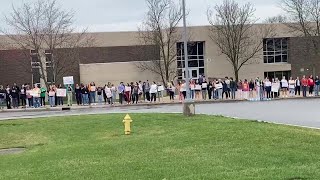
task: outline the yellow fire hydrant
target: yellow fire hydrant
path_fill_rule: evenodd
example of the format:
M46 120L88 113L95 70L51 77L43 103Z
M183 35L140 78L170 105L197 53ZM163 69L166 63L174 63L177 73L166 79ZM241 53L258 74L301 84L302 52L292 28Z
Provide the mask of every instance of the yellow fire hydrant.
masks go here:
M125 135L130 135L131 131L131 125L132 121L131 117L127 114L124 119L123 122L125 127L125 131L124 129L125 132Z

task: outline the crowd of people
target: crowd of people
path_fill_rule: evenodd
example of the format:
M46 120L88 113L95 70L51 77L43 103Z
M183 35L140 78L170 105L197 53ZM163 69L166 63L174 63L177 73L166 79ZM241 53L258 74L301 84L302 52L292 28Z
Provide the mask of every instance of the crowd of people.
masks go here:
M58 86L50 85L48 89L45 87L33 86L26 84L19 86L16 84L4 86L0 85L0 109L6 107L9 109L23 107L37 108L46 106L47 101L51 107L61 106L64 105L64 100L67 99L67 105L72 106L74 97L78 106L82 106L102 104L114 105L116 102L120 104L135 104L143 102L155 102L163 97L166 91L169 97L171 102L178 101L183 102L187 97L187 92L188 88L185 81L170 82L164 85L154 82L149 82L148 80L144 82L140 81L135 83L131 82L126 84L122 82L118 85L109 83L102 87L96 86L94 82L87 85L82 84ZM190 98L194 100L212 100L235 99L258 100L270 100L276 98L284 98L298 96L302 95L303 97L312 96L319 96L320 84L319 76L314 77L312 76L308 77L304 76L300 79L298 76L296 79L284 77L281 80L277 78L272 78L244 80L240 80L237 82L232 78L217 79L207 80L205 76L200 76L200 78L189 81Z

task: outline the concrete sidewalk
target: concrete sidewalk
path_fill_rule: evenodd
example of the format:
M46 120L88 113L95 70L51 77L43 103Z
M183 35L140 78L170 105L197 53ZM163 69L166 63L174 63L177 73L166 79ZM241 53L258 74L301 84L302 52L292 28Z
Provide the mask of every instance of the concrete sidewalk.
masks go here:
M141 106L148 107L163 105L173 105L182 104L183 102L178 101L172 102L167 98L163 98L162 101L158 101L154 103L148 103L144 102L136 104L126 104L120 105L122 104L108 105L100 105L80 106L76 105L70 106L47 107L35 108L28 108L10 109L6 109L0 110L0 114L2 112L29 112L50 111L54 111L73 110L77 110L93 108L103 108L124 107L137 107ZM242 100L236 99L234 100L228 99L226 100L201 100L195 101L195 104L205 104L226 103L233 103L246 102L250 100ZM304 100L307 99L315 99L320 98L320 97L293 97L291 98L282 98L272 99L271 101L287 100L298 99Z

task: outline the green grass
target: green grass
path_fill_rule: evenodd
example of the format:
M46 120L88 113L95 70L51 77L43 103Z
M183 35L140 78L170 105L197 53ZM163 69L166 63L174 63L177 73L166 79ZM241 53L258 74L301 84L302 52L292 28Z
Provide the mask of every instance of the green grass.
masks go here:
M177 114L170 115L166 114L132 114L133 124L133 134L129 136L124 136L122 120L125 114L115 114L111 115L99 115L64 117L0 122L0 149L14 147L26 147L27 151L21 154L11 155L0 155L0 179L55 179L59 180L66 179L122 179L153 179L157 180L168 179L220 179L264 179L268 180L279 179L320 179L320 131L300 128L247 121L242 121L226 118L200 115L192 118L187 118Z

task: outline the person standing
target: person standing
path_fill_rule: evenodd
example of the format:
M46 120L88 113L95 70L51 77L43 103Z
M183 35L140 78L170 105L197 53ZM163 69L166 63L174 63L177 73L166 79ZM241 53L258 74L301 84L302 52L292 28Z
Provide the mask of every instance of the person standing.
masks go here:
M133 98L132 103L135 104L133 103L137 104L139 100L139 83L136 83L133 88L132 92Z
M173 81L170 83L168 83L168 90L171 103L172 102L174 102L175 91L175 87Z
M40 90L41 91L40 96L40 106L46 107L45 106L45 100L47 93L46 95L47 89L45 87L41 87Z
M212 81L209 81L207 89L208 95L209 100L213 99L212 94L213 90Z
M224 81L227 87L226 88L226 92L224 92L228 95L226 95L228 99L229 98L231 97L230 91L231 93L230 84L230 79L227 77L225 77L225 81Z
M105 88L105 90L104 90L106 94L107 101L109 105L113 105L113 100L112 87L109 86L111 85L107 85Z
M199 83L199 80L196 80L194 85L195 87L195 100L200 100L200 96L201 86Z
M0 85L0 110L5 109L3 108L7 105L5 105L6 95L6 90L2 87L4 86Z
M89 87L90 95L90 104L91 104L95 105L96 101L96 91L97 89L94 82L93 82L89 84L91 85Z
M320 81L319 76L316 76L315 81L315 96L319 96L320 86Z
M230 78L230 84L231 98L232 99L234 100L236 97L237 84L236 83L233 79L234 78Z
M28 101L28 105L29 107L33 107L33 98L31 94L31 90L32 91L30 87L30 86L29 84L26 88L26 96Z
M254 97L255 84L252 78L249 83L249 92L250 90L249 95L249 99L251 99L251 101Z
M78 106L82 104L82 100L81 87L80 88L79 84L76 84L75 90L75 94L77 103Z
M145 85L145 89L146 99L149 103L150 99L150 87L151 89L150 84L148 80L147 81Z
M202 100L206 100L207 98L207 92L208 84L206 80L207 79L204 79L201 85L202 89Z
M220 100L221 100L223 95L222 96L223 92L223 87L222 80L221 79L217 79L219 80L217 81L215 86L217 91L217 99Z
M301 93L301 82L299 77L297 77L295 81L295 95L299 95L300 97Z
M49 93L48 91L49 97L49 101L50 107L55 107L55 96L56 92L54 86L50 86L49 89Z
M156 96L158 88L157 84L154 82L153 83L150 87L150 92L149 92L151 95L151 102L156 102Z
M82 104L85 105L89 105L89 96L88 98L89 91L87 87L83 84L81 84L81 88L82 100Z
M184 80L181 84L180 88L180 92L182 96L182 100L183 102L186 98L186 92L187 90L186 83Z
M249 84L247 80L246 78L242 84L243 98L246 100L250 99L249 98L249 92L250 88L249 90Z
M265 84L264 84L267 96L267 100L270 100L271 98L271 88L272 84L269 79L270 78L266 78Z
M237 82L238 97L239 99L243 99L243 85L242 80L239 80L238 84Z
M294 81L292 77L290 77L288 84L289 82L289 91L290 97L294 97L295 93L295 83L296 85L295 79Z
M103 95L103 91L102 87L98 87L97 90L98 102L100 106L102 103Z
M190 97L191 99L195 99L195 81L194 80L190 80Z
M37 84L35 84L34 87L33 91L32 89L33 93L33 98L34 104L34 108L39 108L40 106L40 97L41 91Z
M12 105L13 108L16 109L18 108L19 104L18 105L19 94L17 86L13 86L11 90Z
M62 105L63 107L63 98L60 94L59 97L57 94L57 98L58 100L57 105ZM60 84L59 83L58 89L63 89L62 85Z
M141 81L140 80L138 84L139 90L139 98L140 102L142 102L143 96L143 86Z
M222 100L224 95L225 95L227 100L229 98L228 87L227 83L224 81L222 83L222 88L223 86L222 91L223 91L222 94Z
M313 96L314 86L315 86L315 82L312 75L308 78L309 95L309 96Z
M124 82L121 82L118 87L119 101L120 104L123 104L124 95L125 87L123 83Z
M20 88L15 82L13 85L13 88L15 88L17 92L17 107L21 106L20 105Z
M305 75L304 75L301 81L303 94L303 97L307 97L307 90L308 84L308 80Z
M285 76L284 75L281 81L282 96L284 98L288 97L288 93L287 95L288 89L288 81L287 81Z
M21 86L20 95L21 105L24 107L26 107L26 86L24 85Z
M72 99L73 95L73 90L71 85L68 85L67 90L67 106L72 106L73 102L73 97Z
M11 105L12 101L11 93L11 89L9 85L7 85L6 90L6 99L7 109L12 109Z
M115 84L111 84L112 100L112 104L111 102L112 105L115 104L116 98L117 88L113 85Z

